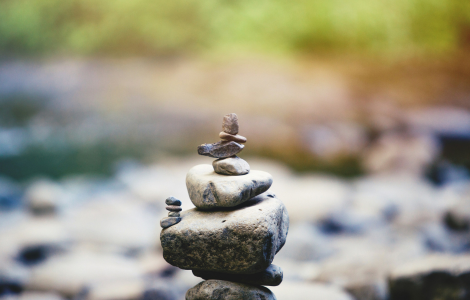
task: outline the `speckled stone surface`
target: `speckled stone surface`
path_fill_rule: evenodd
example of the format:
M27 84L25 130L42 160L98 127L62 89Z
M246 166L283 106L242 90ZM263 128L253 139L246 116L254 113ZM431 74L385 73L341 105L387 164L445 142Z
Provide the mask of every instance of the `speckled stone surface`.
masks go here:
M232 113L225 115L223 119L222 130L222 131L227 133L230 134L235 135L237 134L239 130L238 117L235 113Z
M202 271L193 270L193 274L206 280L213 279L230 281L244 283L248 284L257 285L277 286L282 282L283 278L283 273L282 269L278 266L274 265L270 265L267 269L258 273L250 274L230 274L218 272Z
M223 207L234 207L268 190L272 184L272 176L267 172L252 170L247 175L233 176L229 176L217 174L211 165L204 164L195 166L187 173L186 180L186 184L190 199L195 206L204 210L208 210Z
M233 141L221 141L211 144L203 144L199 146L197 150L199 155L207 156L217 158L226 158L237 154L243 150L244 147L245 146Z
M181 212L182 221L162 231L160 236L164 259L169 263L177 267L185 269L220 272L238 274L251 274L263 271L272 263L275 255L283 246L286 240L289 224L289 219L285 205L278 199L267 195L270 193L264 193L244 203L234 210L202 211L196 208Z
M270 290L264 287L259 286L255 286L227 281L219 280L208 280L200 283L187 291L185 300L258 300L276 300L276 298Z
M214 170L217 174L226 175L244 175L250 173L250 167L248 163L244 160L236 156L235 157L231 157L223 159L214 160L212 164Z

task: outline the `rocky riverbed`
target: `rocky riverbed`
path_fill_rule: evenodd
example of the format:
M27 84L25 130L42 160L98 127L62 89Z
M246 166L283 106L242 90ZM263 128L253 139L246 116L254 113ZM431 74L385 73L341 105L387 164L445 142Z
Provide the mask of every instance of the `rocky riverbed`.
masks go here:
M347 180L319 174L296 174L283 165L271 161L250 159L250 168L269 172L275 179L269 191L284 201L291 223L286 243L272 263L282 266L285 279L280 286L269 287L278 299L367 300L401 299L467 299L470 292L468 278L470 271L470 211L468 207L470 192L470 178L461 176L437 187L421 177L393 172ZM70 177L57 181L37 179L21 184L2 178L0 184L0 299L124 299L184 299L185 292L203 280L190 272L175 268L164 261L160 241L160 220L167 215L164 199L171 195L182 200L183 212L194 207L189 199L184 179L189 169L208 159L166 158L151 166L128 162L121 165L111 177Z

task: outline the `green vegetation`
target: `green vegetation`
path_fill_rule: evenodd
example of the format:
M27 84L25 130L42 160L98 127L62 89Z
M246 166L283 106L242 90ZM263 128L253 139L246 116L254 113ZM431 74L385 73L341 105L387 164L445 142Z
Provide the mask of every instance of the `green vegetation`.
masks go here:
M470 2L461 0L300 0L296 1L280 0L197 0L66 0L0 0L0 54L6 55L31 54L67 54L90 55L108 54L117 55L171 55L181 53L204 53L208 51L250 51L274 53L306 53L319 52L376 54L383 56L446 53L461 47L463 38L470 30Z

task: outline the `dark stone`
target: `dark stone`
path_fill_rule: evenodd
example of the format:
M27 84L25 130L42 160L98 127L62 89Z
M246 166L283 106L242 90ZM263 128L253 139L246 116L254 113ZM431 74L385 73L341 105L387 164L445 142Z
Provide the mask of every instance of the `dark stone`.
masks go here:
M166 210L173 212L179 212L183 209L179 206L174 206L170 205L166 207Z
M21 249L17 256L17 260L23 264L29 266L36 265L43 262L53 254L57 249L50 245L30 245L32 246L27 246Z
M200 155L212 157L217 158L225 158L233 156L242 151L245 145L241 145L233 141L220 141L212 144L203 144L198 147L198 154Z
M181 206L182 204L183 203L179 200L173 197L168 197L170 198L167 198L165 202L167 205L176 206Z
M225 141L233 141L239 143L246 143L247 139L244 137L240 135L235 135L229 134L225 132L220 132L219 135L220 138Z
M390 300L431 300L435 299L456 300L468 300L470 296L470 256L431 255L427 257L407 264L392 270L389 280L390 296Z
M255 286L227 281L217 280L208 280L200 283L187 291L186 296L186 300L239 300L244 299L251 300L274 300L276 299L273 293L267 288L259 286Z
M193 274L206 280L213 279L223 280L243 283L255 285L259 285L276 286L280 284L283 279L283 272L281 268L275 265L270 265L267 269L261 272L252 274L231 274L216 272L205 271L201 271L193 270Z
M168 217L180 217L180 213L178 212L169 212Z
M162 231L160 237L164 259L169 263L182 269L220 272L236 274L251 274L263 271L272 263L275 255L283 246L286 240L289 224L289 218L284 204L278 198L272 198L262 194L250 200L235 208L208 212L197 209L183 210L181 222Z
M238 118L236 114L235 113L231 113L224 116L223 120L222 129L223 132L233 135L235 135L238 133L239 129Z
M163 218L160 222L161 227L164 229L168 228L180 222L181 221L181 217L165 217L167 218Z

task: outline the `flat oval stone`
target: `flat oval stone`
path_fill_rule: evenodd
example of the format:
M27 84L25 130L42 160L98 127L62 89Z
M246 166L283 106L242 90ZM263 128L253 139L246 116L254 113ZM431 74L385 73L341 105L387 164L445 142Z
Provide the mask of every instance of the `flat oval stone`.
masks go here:
M168 216L171 217L180 217L180 213L178 212L169 212Z
M208 280L200 283L187 291L185 300L238 300L242 299L251 300L276 300L276 298L270 290L264 287L256 286L233 282L220 280Z
M183 219L180 217L165 217L167 218L163 218L160 222L161 227L164 229L168 228L180 222Z
M220 280L224 280L243 283L255 285L259 285L276 286L282 282L283 278L283 273L282 269L278 266L274 265L270 265L267 269L261 272L252 274L230 274L217 272L203 271L193 270L193 274L206 280L215 279Z
M219 136L222 140L229 141L233 141L239 143L246 143L247 139L246 138L242 136L237 134L238 135L232 135L224 132L220 132L219 135Z
M182 202L174 197L170 196L172 197L167 198L165 202L167 205L171 205L180 206L182 205Z
M235 157L231 157L217 160L213 161L212 165L214 170L217 174L226 175L242 175L250 173L250 167L248 163L244 160L236 156Z
M239 129L238 118L236 114L235 113L231 113L224 116L223 121L222 127L222 131L227 133L230 134L235 135L237 134Z
M245 175L235 176L226 176L215 173L214 169L211 165L203 164L194 167L187 173L186 180L186 184L190 198L193 204L200 209L205 210L224 207L234 207L268 190L272 184L273 180L270 174L263 171L253 170L249 173Z
M183 209L179 206L176 206L170 205L166 207L166 210L174 212L178 212L182 210Z
M221 141L211 144L203 144L198 147L198 154L200 155L212 157L217 158L225 158L233 156L242 151L245 145L241 145L236 142L232 141Z
M181 212L182 221L175 225L161 232L160 239L163 251L163 257L169 263L182 269L237 274L251 274L265 271L271 264L276 254L285 244L289 226L289 219L287 211L281 200L269 197L264 193L231 210L203 211L195 208Z

